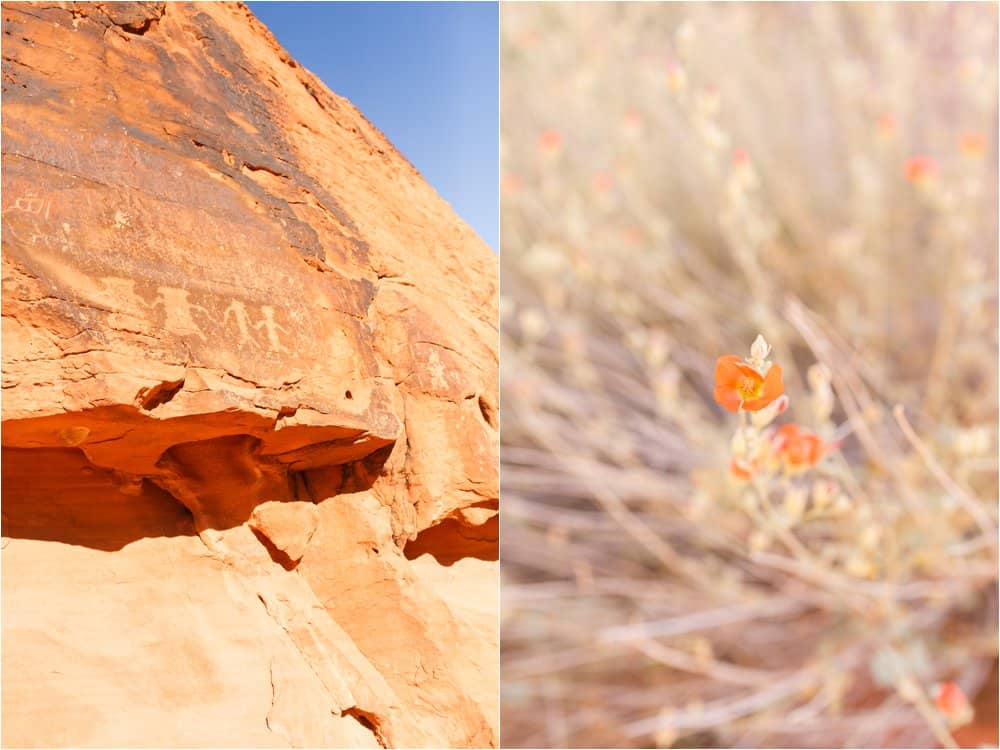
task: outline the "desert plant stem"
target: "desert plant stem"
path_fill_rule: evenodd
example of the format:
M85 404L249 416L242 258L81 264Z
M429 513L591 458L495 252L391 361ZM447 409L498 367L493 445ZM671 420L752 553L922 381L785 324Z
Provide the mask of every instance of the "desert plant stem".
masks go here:
M920 455L928 469L948 493L961 505L977 524L984 537L996 536L993 523L980 504L952 479L942 468L927 446L917 435L905 415L904 408L900 403L893 408L893 414L903 434Z
M899 680L896 687L901 697L908 702L912 703L933 733L940 744L948 748L958 748L959 746L948 729L942 717L929 700L925 692L913 678L907 675Z

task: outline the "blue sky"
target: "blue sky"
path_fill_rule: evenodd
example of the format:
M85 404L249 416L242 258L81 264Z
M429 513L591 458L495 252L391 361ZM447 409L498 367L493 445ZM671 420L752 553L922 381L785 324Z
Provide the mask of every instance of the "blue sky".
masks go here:
M298 62L320 77L331 90L354 103L495 252L498 247L498 138L498 5L492 2L249 2L248 6Z

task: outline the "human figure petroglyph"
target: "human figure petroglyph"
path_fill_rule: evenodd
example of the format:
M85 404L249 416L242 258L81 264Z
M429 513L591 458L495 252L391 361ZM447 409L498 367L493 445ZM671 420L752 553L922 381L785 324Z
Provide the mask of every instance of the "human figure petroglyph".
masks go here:
M103 301L123 311L133 311L142 308L149 310L156 305L146 301L136 290L136 280L116 277L104 277L99 280L103 287L99 293Z
M256 343L249 329L249 316L243 303L238 300L233 300L224 312L223 325L228 324L230 315L232 315L240 332L240 344Z
M66 262L76 253L68 238L68 227L64 225L63 236L30 232L28 241L10 227L4 227L5 241L12 240L26 248L30 267L66 290L73 290L70 297L108 312L117 312L148 319L156 308L162 308L164 329L183 336L193 336L208 343L203 321L217 321L217 314L199 303L209 296L224 302L226 297L217 294L192 292L186 289L157 285L154 300L149 301L143 280L113 275L95 277L74 262ZM290 331L276 320L276 309L271 306L260 306L260 318L254 309L238 299L231 299L224 311L221 326L229 326L235 322L241 344L250 344L263 351L290 352L280 339ZM195 312L204 317L199 322Z
M438 353L435 349L431 349L428 356L428 364L427 369L431 376L431 382L434 388L445 389L449 387L449 383L446 374L446 369Z
M32 233L30 236L30 244L35 245L43 245L47 247L55 247L59 249L65 249L67 243L61 238L46 234Z
M270 306L262 306L261 310L264 316L263 320L253 326L255 330L260 330L262 327L266 329L271 350L288 352L289 350L281 344L280 339L277 333L279 330L288 334L288 330L279 324L274 319L274 308Z
M224 312L223 323L228 324L231 315L240 332L240 344L246 344L250 343L260 346L253 332L264 329L268 338L268 346L262 348L272 351L290 351L281 343L279 332L288 333L288 329L278 323L275 319L275 309L270 306L261 306L261 312L264 318L254 324L243 302L239 300L233 300Z
M204 342L208 342L197 322L192 318L192 310L198 310L207 315L211 314L207 309L190 301L188 290L162 286L157 288L159 299L148 307L153 308L162 306L166 317L163 327L173 332L185 335L193 335L198 337Z

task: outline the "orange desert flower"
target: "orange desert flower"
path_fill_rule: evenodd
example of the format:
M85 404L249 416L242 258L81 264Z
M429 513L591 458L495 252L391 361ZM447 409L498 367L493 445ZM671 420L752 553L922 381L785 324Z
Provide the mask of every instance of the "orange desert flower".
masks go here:
M643 119L639 111L634 108L631 108L625 113L623 125L627 133L632 134L636 134L642 129L643 123Z
M962 726L973 719L973 710L961 688L954 683L948 682L938 686L935 701L936 707L952 727Z
M555 130L547 130L541 134L539 141L539 148L544 152L549 153L553 153L557 151L562 147L563 139L561 133Z
M759 469L756 463L742 459L732 458L730 465L730 474L733 479L742 482L750 482L757 473Z
M757 411L767 406L781 395L784 389L780 367L772 363L765 376L735 355L726 355L717 360L715 372L715 386L714 397L717 402L732 413L740 410Z
M888 113L878 117L877 126L879 134L882 138L887 139L891 138L894 136L897 129L897 122L894 116Z
M614 179L612 175L607 172L598 172L593 178L592 183L595 190L600 193L608 193L614 186Z
M731 156L732 172L736 186L742 189L746 189L754 187L757 183L757 176L752 162L748 153L742 148L737 147L733 151Z
M510 174L504 174L502 181L502 189L504 193L513 194L521 192L523 185L523 180L518 175Z
M917 184L925 184L931 181L936 173L937 167L936 162L929 157L920 155L909 158L906 162L904 168L906 179L912 183Z
M794 424L786 424L779 428L773 439L772 443L774 456L783 461L789 473L795 473L803 471L819 463L827 451L827 447L817 435Z
M667 83L668 87L671 91L676 92L683 88L685 83L685 74L684 70L676 60L668 60L666 67Z
M960 150L967 156L973 158L978 158L984 154L986 143L985 138L981 133L972 132L961 135L959 142Z

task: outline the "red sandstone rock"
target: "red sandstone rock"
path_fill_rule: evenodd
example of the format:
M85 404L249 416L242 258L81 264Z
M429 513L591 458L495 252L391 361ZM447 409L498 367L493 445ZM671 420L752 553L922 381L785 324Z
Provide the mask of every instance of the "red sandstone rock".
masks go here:
M295 63L243 5L214 3L12 3L3 5L3 741L6 746L493 746L497 735L497 358L495 257L363 116Z
M308 546L316 529L318 515L315 504L309 501L291 502L278 502L270 501L255 507L247 523L264 541L266 547L273 548L272 558L278 556L280 561L288 567L292 566L300 561Z

